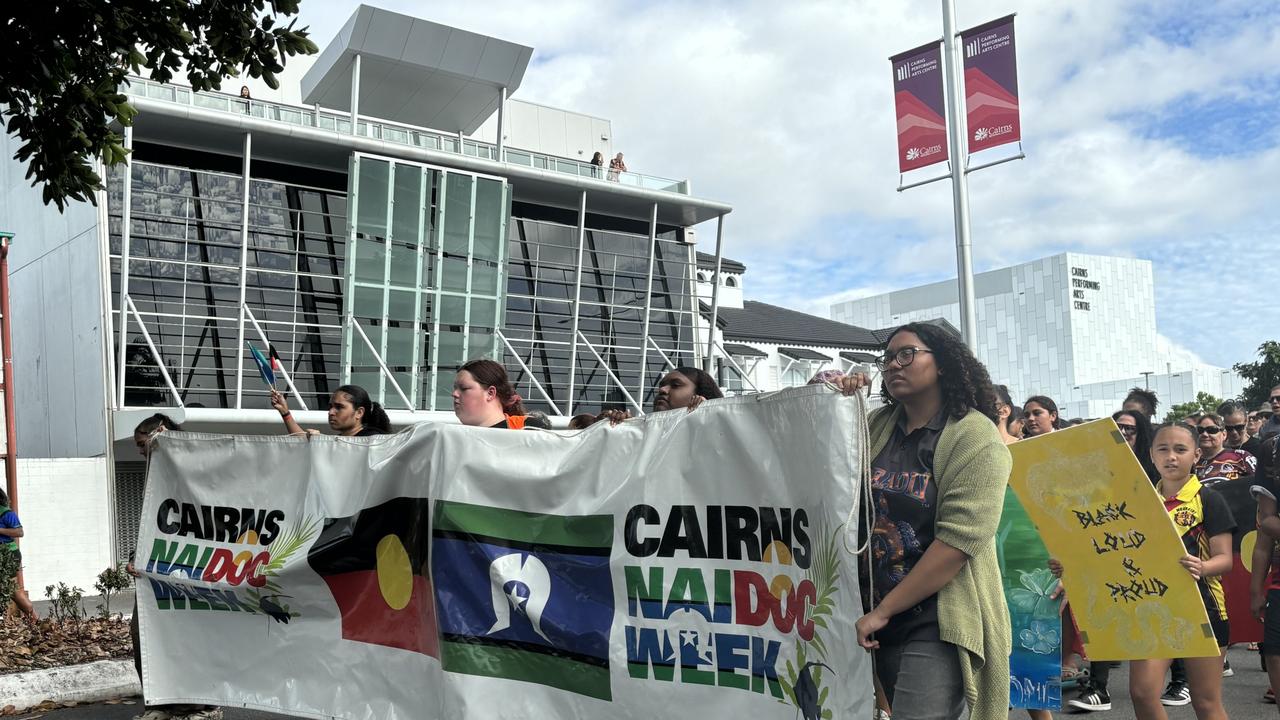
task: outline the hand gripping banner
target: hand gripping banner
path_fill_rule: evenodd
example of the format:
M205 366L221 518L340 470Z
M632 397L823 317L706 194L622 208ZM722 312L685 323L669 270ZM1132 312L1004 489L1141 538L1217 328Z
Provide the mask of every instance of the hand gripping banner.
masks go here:
M422 424L392 436L360 438L160 434L152 454L137 555L144 690L148 703L191 702L246 707L316 718L650 718L656 715L820 720L872 714L869 655L856 646L854 623L862 613L853 547L862 416L855 400L813 385L779 393L733 398L570 434Z

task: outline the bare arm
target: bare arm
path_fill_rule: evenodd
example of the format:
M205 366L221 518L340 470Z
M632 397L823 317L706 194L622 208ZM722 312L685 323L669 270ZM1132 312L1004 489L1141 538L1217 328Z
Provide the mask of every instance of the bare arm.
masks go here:
M1205 560L1189 554L1184 556L1181 563L1196 579L1225 575L1230 572L1233 564L1232 537L1231 533L1221 533L1210 537L1210 558Z
M1 535L13 538L20 538L24 537L24 530L20 527L15 528L0 528L0 535Z
M1280 517L1277 513L1277 503L1275 499L1260 493L1257 497L1257 525L1260 532L1273 539L1280 539Z
M1270 571L1275 543L1274 539L1267 535L1260 533L1258 537L1252 554L1250 592L1251 590L1251 611L1253 616L1261 620L1266 604L1266 585L1267 577Z
M301 434L305 432L293 417L288 407L287 400L284 395L272 388L271 395L271 405L280 413L286 427L287 434Z

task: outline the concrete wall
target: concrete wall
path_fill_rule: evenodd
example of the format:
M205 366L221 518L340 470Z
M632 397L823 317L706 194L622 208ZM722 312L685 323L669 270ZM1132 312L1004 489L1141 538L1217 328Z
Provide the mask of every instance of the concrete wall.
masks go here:
M602 152L607 161L614 155L610 121L584 114L509 98L505 119L506 146L561 157L589 162L596 151ZM485 142L496 143L497 116L495 112L471 137Z
M44 587L60 582L78 586L90 595L97 575L112 563L111 541L112 509L106 458L68 458L64 459L20 459L18 466L20 516L26 535L20 542L24 564L24 578L29 595L36 600L44 599Z
M32 188L25 178L26 166L11 159L18 143L9 135L0 135L0 228L17 234L10 254L11 302L18 454L23 457L86 457L104 454L106 445L106 384L104 379L103 312L98 209L87 203L72 203L64 213L42 203L40 188Z

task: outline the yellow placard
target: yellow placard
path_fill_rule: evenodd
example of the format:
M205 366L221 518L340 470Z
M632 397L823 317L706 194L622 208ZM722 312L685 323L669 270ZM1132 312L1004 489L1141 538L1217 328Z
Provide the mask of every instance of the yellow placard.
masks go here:
M1217 656L1219 652L1195 579L1178 562L1186 551L1160 497L1111 419L1104 419L1012 444L1013 469L1009 482L1038 529L1050 554L1064 566L1063 584L1090 660L1120 660Z

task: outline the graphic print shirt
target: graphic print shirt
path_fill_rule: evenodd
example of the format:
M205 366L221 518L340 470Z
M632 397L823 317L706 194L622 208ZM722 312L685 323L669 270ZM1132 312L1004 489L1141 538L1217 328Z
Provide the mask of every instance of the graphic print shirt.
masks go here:
M1207 561L1211 557L1209 543L1212 536L1234 532L1236 524L1226 500L1213 489L1203 486L1196 476L1192 475L1184 487L1173 497L1164 499L1165 507L1182 539L1187 553ZM1199 579L1198 583L1206 608L1210 615L1222 620L1228 619L1223 590L1220 577L1215 576Z
M1224 481L1230 481L1253 476L1257 470L1257 459L1247 451L1240 449L1225 448L1212 458L1204 459L1197 463L1193 471L1195 476L1199 478L1203 486L1210 487Z
M871 537L873 601L876 605L906 577L934 539L937 502L937 487L932 476L935 450L946 421L945 412L940 412L925 425L907 433L905 414L900 418L890 439L871 465L872 500L875 506L875 522ZM881 642L898 643L914 640L938 640L936 595L927 598L916 606L895 615L876 636Z

